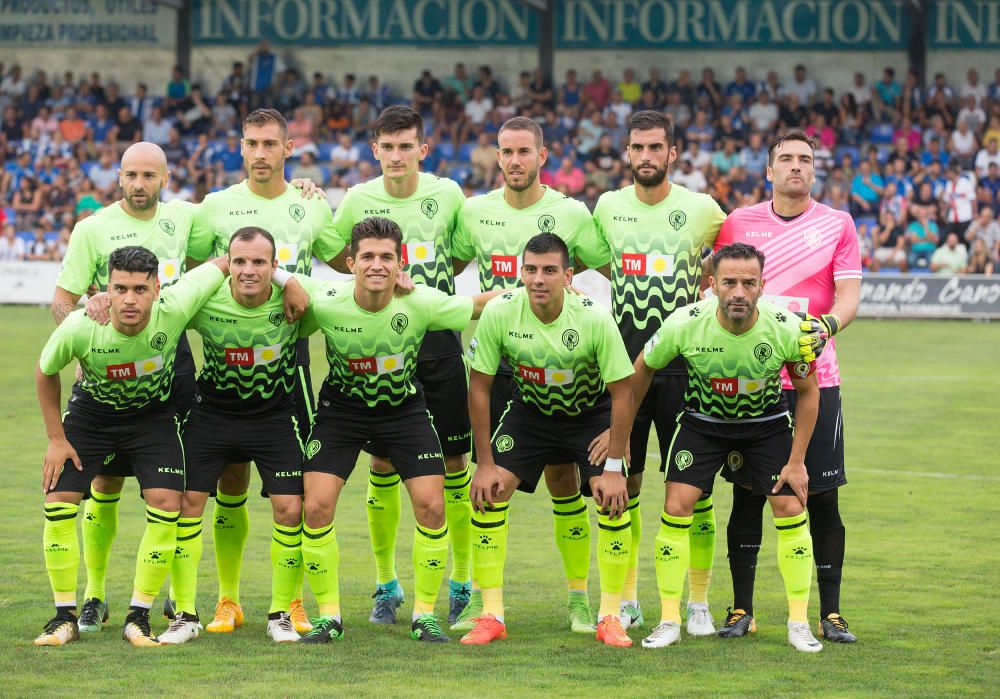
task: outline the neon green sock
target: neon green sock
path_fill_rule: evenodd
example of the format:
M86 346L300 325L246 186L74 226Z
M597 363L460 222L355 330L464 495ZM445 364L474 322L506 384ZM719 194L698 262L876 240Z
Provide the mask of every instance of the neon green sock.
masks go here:
M76 517L80 507L75 504L54 502L44 504L43 554L56 606L76 607L77 577L80 558L80 547L76 531Z
M586 591L590 565L591 529L587 505L580 493L568 498L552 498L555 541L561 555L570 590Z
M685 577L689 564L690 554L689 531L693 517L674 517L664 512L661 515L661 525L655 541L655 568L661 604L661 622L670 621L680 624L680 600Z
M450 539L447 524L439 529L432 529L416 524L415 529L412 555L414 571L414 614L433 613L436 601L446 565Z
M291 599L295 599L296 587L300 588L302 579L302 526L288 527L274 523L270 551L272 567L272 597L269 613L290 611Z
M339 587L339 549L334 525L332 523L327 526L313 529L304 524L301 542L301 555L309 582L317 602L320 616L334 616L340 614Z
M712 496L708 495L696 503L694 511L692 525L689 531L690 545L689 592L688 602L693 603L708 604L708 590L711 579L715 553L716 539L716 523Z
M85 501L82 525L83 558L87 574L87 582L84 599L95 598L106 601L106 577L112 544L116 536L118 523L118 507L121 493L105 494L97 492L91 486L89 499Z
M601 590L601 604L598 619L611 615L618 617L626 575L629 569L632 529L630 512L627 508L621 518L614 521L604 513L598 513L598 566Z
M395 552L397 532L401 514L400 495L400 477L397 473L383 474L370 471L367 499L367 513L371 545L376 564L376 581L378 585L383 585L396 579Z
M136 569L134 583L133 599L150 605L160 590L169 573L176 546L176 539L179 517L179 511L169 512L147 506L146 511L147 523L136 557Z
M642 526L641 511L638 494L629 498L628 510L630 515L631 531L631 541L629 555L628 568L622 593L622 599L632 601L638 601L637 588L638 561L642 535Z
M176 547L170 569L171 586L170 592L174 599L177 611L196 615L196 601L198 570L203 551L203 522L201 517L179 517L177 529Z
M445 513L451 541L452 563L451 580L463 583L471 580L471 563L472 533L471 525L472 509L469 494L471 479L468 466L461 471L445 474Z
M238 495L231 495L220 492L216 493L216 502L213 514L213 529L216 565L219 587L219 599L226 597L239 604L240 576L244 550L249 533L249 515L247 505L248 492Z
M507 550L507 514L509 503L495 503L493 507L482 513L474 512L471 520L473 545L472 552L473 565L482 595L484 614L491 613L498 617L503 617L502 596L490 591L501 591L503 586L504 567Z
M785 586L789 609L789 621L804 622L808 620L807 610L812 578L813 564L812 542L807 524L807 517L805 511L799 515L785 518L774 517L774 523L778 533L777 550L778 564Z

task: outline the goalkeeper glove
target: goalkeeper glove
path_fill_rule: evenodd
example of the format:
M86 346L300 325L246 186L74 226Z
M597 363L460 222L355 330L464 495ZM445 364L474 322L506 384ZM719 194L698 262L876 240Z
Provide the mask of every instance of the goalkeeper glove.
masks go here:
M813 362L822 352L830 336L829 327L823 320L830 317L835 328L837 325L836 318L830 315L819 318L804 312L795 312L800 318L800 331L804 333L799 339L800 353L804 361Z

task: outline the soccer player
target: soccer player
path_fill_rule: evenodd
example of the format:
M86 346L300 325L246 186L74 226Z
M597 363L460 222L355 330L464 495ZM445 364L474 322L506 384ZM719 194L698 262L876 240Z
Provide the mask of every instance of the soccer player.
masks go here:
M804 511L809 481L804 461L807 446L815 424L819 400L809 336L803 336L798 316L760 299L764 286L764 256L753 247L739 242L714 252L710 282L715 296L671 315L646 345L635 364L634 396L637 404L644 398L655 372L679 356L686 359L689 383L685 398L685 406L667 450L666 492L660 530L655 540L655 564L661 603L661 621L642 642L643 648L661 648L680 641L680 597L691 554L689 533L696 504L703 491L710 488L717 471L725 466L747 472L755 495L769 499L778 535L778 564L784 581L789 608L788 640L798 651L817 652L823 648L808 629L807 612L813 555ZM794 435L781 387L781 369L788 364L797 396Z
M773 200L735 211L725 221L715 247L735 242L752 243L768 257L764 272L768 285L766 298L793 311L818 316L825 334L831 337L853 322L859 305L862 268L854 222L849 215L814 201L810 195L815 177L812 141L800 130L777 137L770 143L767 176L773 186ZM832 340L817 362L817 376L820 389L819 419L805 459L810 474L808 507L820 599L819 634L831 641L849 643L857 640L840 613L840 591L845 545L845 529L839 511L838 488L846 483L839 368ZM719 635L739 637L754 629L753 594L756 562L762 535L761 513L765 498L746 489L749 484L742 471L725 470L723 474L734 482L733 507L727 532L734 593L734 605ZM795 403L795 394L787 376L782 382L791 406Z
M694 193L668 179L668 170L676 158L672 118L662 112L645 110L634 113L629 120L627 153L635 184L600 196L594 212L598 235L606 247L605 254L611 258L610 273L613 313L633 362L666 318L697 299L701 283L703 249L711 249L726 214L709 195ZM688 381L683 360L679 358L657 372L631 429L628 480L632 533L631 555L620 614L623 628L644 624L637 596L638 555L642 529L639 499L651 426L655 426L659 442L666 445L681 409ZM687 608L687 632L693 635L712 635L715 631L708 605L708 590L715 550L715 518L710 488L696 506L690 531L691 565L689 572L690 593ZM661 460L661 472L667 464Z
M184 427L184 448L187 465L185 489L178 524L178 546L170 570L177 611L167 630L159 636L162 644L180 644L197 637L201 626L195 605L199 562L202 554L202 517L210 492L215 488L226 463L255 461L273 510L273 528L270 550L272 569L272 598L266 633L276 642L293 642L299 639L290 617L290 605L301 582L302 465L303 453L292 396L296 382L295 351L299 322L286 323L282 289L271 281L277 267L274 238L260 227L245 227L235 232L228 245L231 276L193 317L189 325L203 337L204 364L198 379L195 400Z
M150 250L130 245L113 251L109 258L107 283L111 300L111 324L101 326L79 309L65 318L44 346L36 374L37 391L49 441L42 471L42 487L45 497L44 555L56 606L56 615L35 640L35 645L61 645L79 639L76 614L76 584L80 553L75 524L80 502L94 475L109 453L126 455L137 476L146 506L147 525L137 554L134 590L122 633L135 646L159 645L149 625L149 609L169 570L174 551L184 478L184 454L171 394L177 346L191 317L222 282L228 265L223 259L190 274L161 294L157 276L161 263ZM60 371L75 359L79 361L83 379L75 385L63 418L60 414Z
M373 125L373 154L381 162L382 176L350 188L334 215L334 227L346 246L336 262L348 256L352 226L374 213L396 222L403 232L402 263L414 282L454 295L451 242L459 211L465 198L461 188L451 180L420 172L420 164L428 152L421 115L407 106L398 105L385 108ZM452 550L452 568L449 583L449 623L454 623L469 601L471 590L471 507L468 497L470 477L465 458L471 447L471 431L465 401L467 384L460 337L451 330L430 330L421 344L415 379L420 383L445 457L445 510ZM396 623L396 611L404 597L396 575L395 548L400 515L400 478L387 458L385 447L375 442L364 449L373 455L367 495L367 510L371 544L376 563L375 603L369 621L376 623Z
M332 211L324 198L303 199L284 177L284 166L293 149L284 117L274 109L257 109L244 119L241 149L248 177L240 183L207 196L197 210L191 234L190 255L197 260L226 253L232 233L246 226L256 226L267 230L275 240L278 266L287 271L310 275L314 255L320 260L331 261L342 248L332 226ZM249 517L246 505L249 486L249 464L228 464L219 480L212 519L219 586L219 597L214 618L205 628L210 632L231 632L244 621L239 592L241 564L249 529ZM293 393L300 436L304 442L308 437L314 411L314 401L309 372L308 342L301 340L296 349L296 381ZM300 634L311 627L302 607L300 592L292 602L291 614L295 628ZM301 301L289 302L293 286L285 291L286 305L304 307L304 293Z
M449 538L444 509L444 463L441 447L419 385L413 382L421 343L428 330L462 330L499 291L471 297L457 297L421 284L409 295L396 297L392 294L401 265L402 233L397 223L383 217L368 217L353 226L348 265L356 278L316 291L300 329L304 336L319 328L325 336L330 371L319 394L320 408L306 451L303 477L305 492L302 556L320 610L312 631L302 636L302 643L322 643L343 636L338 583L339 551L333 522L337 501L364 445L373 440L382 445L410 495L416 521L413 546L414 596L411 636L421 642L449 641L436 620L434 607L447 560Z
M628 647L633 644L620 624L619 610L629 559L631 532L623 460L631 409L630 364L626 349L610 312L586 297L566 293L573 276L567 244L554 233L539 233L528 241L521 258L521 288L507 292L486 307L470 349L469 408L479 461L472 485L474 564L485 610L461 642L475 646L506 638L502 586L507 547L508 506L515 489L533 493L545 463L578 463L584 491L592 492L599 507L598 560L602 593L596 639L610 646ZM491 428L491 386L503 356L514 370L515 393L494 432ZM606 458L591 460L591 443L603 437L607 439Z
M458 273L470 260L477 260L481 290L514 289L519 285L520 256L527 242L538 232L553 232L566 242L575 269L598 268L608 263L608 258L601 253L592 218L585 205L541 184L537 176L547 157L541 127L529 117L514 117L504 123L499 132L497 158L505 183L503 188L467 200L462 209L452 245ZM578 633L594 633L595 625L587 594L587 582L590 564L590 522L586 502L581 495L577 466L568 464L551 464L545 470L546 484L553 502L555 540L562 558L568 586L568 609L571 628ZM512 396L513 376L511 368L502 361L493 384L490 414L497 421ZM482 598L474 586L472 600L452 629L470 631L475 618L483 613Z
M196 205L182 201L160 202L160 194L170 177L165 154L157 144L139 141L123 153L119 174L123 198L78 223L74 228L58 278L51 309L57 324L61 324L92 285L102 292L107 290L109 274L108 260L111 253L124 245L141 245L158 257L157 277L162 290L175 283L185 271L189 236ZM82 633L100 631L109 614L106 593L106 578L112 543L117 533L118 509L124 474L132 474L131 466L119 455L100 472L88 483L89 497L85 502L82 526L83 556L88 578L79 620L79 628ZM172 395L178 415L183 419L193 396L195 367L186 335L181 333L175 360Z

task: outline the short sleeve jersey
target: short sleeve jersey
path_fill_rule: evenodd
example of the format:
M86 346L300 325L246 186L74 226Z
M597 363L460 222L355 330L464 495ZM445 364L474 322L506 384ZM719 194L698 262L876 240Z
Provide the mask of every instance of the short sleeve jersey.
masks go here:
M198 402L219 411L239 415L263 414L279 407L288 407L295 382L296 342L299 336L299 323L286 323L282 288L273 284L270 299L254 309L243 306L234 299L230 285L226 282L211 296L191 320L189 328L196 330L203 338L204 363L198 379ZM295 275L307 292L318 288L320 282L309 277Z
M781 372L786 363L797 376L807 377L813 370L813 364L802 361L799 351L799 318L786 309L762 300L758 302L758 320L751 329L740 335L734 335L721 326L717 318L718 299L714 297L691 305L671 316L647 343L644 352L644 360L651 369L662 368L678 355L685 358L688 370L689 385L685 397L685 409L703 419L726 422L752 420L783 415L788 411L781 388Z
M322 260L331 260L343 248L333 228L333 215L328 203L324 197L303 198L299 190L289 185L282 194L270 200L255 194L245 180L224 190L207 195L197 210L191 233L191 257L201 260L227 253L231 236L239 229L248 226L261 227L272 235L276 243L276 255L280 266L288 271L307 275L311 273L313 255Z
M301 335L306 336L319 329L325 337L329 373L320 394L347 398L361 408L400 407L418 393L413 381L420 344L428 330L461 331L469 324L474 303L470 297L449 295L426 286L418 286L409 295L393 298L385 309L372 313L360 308L354 298L354 280L325 285L312 293L310 307L301 322Z
M106 291L109 274L108 259L113 251L124 246L141 246L153 252L159 260L158 277L162 288L176 282L184 272L193 220L198 205L177 200L158 204L156 213L148 222L131 217L117 202L82 220L74 227L56 284L70 293L83 295L93 282L102 291Z
M653 206L647 205L637 198L634 185L602 195L595 208L594 216L598 236L611 259L612 309L631 358L638 357L644 345L666 319L679 308L697 301L701 279L701 259L704 248L711 249L725 217L718 204L709 195L692 192L677 184L671 184L667 198ZM668 367L668 373L684 374L683 361L678 360Z
M382 176L350 188L334 214L334 227L343 247L350 244L352 226L369 216L380 216L395 221L400 227L403 235L402 256L403 268L415 282L451 294L455 293L452 265L452 240L459 212L465 200L462 190L454 181L425 173L419 173L417 190L408 198L396 198L387 193ZM421 358L461 355L461 343L454 333L432 331L422 345Z
M185 275L182 280L162 291L158 300L153 304L148 324L139 334L132 336L121 335L110 323L102 326L90 319L82 309L74 312L55 330L43 349L39 363L42 372L50 376L58 373L74 359L79 359L83 378L74 389L68 408L100 417L134 415L172 407L170 400L177 346L190 320L224 280L221 272L215 265L205 265Z
M484 309L468 352L472 369L488 375L496 375L501 358L508 360L513 370L519 401L545 415L574 416L609 405L605 384L626 378L634 373L624 344L609 310L586 297L566 293L562 311L557 319L545 325L531 309L526 291L522 288L505 293L489 302Z
M785 221L775 215L769 201L732 212L727 218L716 241L716 250L733 242L743 242L758 248L765 256L763 275L766 293L764 299L793 311L805 311L817 316L830 312L835 299L837 280L862 277L862 266L854 221L848 213L836 210L814 201L803 214L790 221ZM840 386L840 378L835 343L832 339L817 360L817 379L821 388ZM785 388L792 388L786 376L782 381Z
M453 244L453 255L460 260L477 260L481 290L511 289L520 285L520 261L525 246L532 237L540 232L553 232L566 242L571 258L578 258L589 267L595 268L607 264L609 260L598 241L592 217L584 204L545 186L543 196L539 201L524 209L515 209L506 203L502 189L468 199L462 209Z

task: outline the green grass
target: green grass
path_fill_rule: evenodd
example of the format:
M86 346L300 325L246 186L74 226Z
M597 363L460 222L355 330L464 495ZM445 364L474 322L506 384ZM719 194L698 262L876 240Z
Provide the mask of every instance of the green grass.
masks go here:
M598 695L649 696L754 693L767 697L809 694L922 696L997 695L1000 649L991 618L1000 581L997 514L1000 497L997 347L1000 325L921 322L858 322L841 337L849 485L842 492L842 510L849 532L842 609L861 639L855 646L828 645L817 656L796 653L785 642L783 588L774 563L774 535L767 527L756 603L761 632L747 640L689 639L663 652L607 649L566 629L561 567L551 535L550 504L543 493L514 498L505 595L510 638L487 648L425 647L408 640L408 627L376 628L367 623L374 571L365 522L363 469L349 482L338 509L342 598L347 638L323 647L275 647L263 635L269 588L267 501L252 498L252 531L242 578L247 624L232 636L205 636L187 646L138 651L120 641L118 630L130 591L134 552L143 527L134 481L127 486L108 582L113 618L103 633L62 649L36 649L30 642L51 614L51 599L41 553L40 461L46 444L32 382L33 365L52 324L44 309L0 308L6 352L0 367L0 395L4 396L0 442L10 489L0 505L5 540L0 550L0 696L47 696L110 694L201 696L229 694L245 696L330 695L433 696ZM651 472L643 496L644 539L639 595L649 621L657 620L658 602L651 553L663 488ZM724 531L730 497L720 480L716 501L721 533L710 599L718 620L730 600ZM200 597L203 612L210 612L216 591L209 535L201 568ZM410 554L412 520L407 510L398 542L399 571L405 587L412 589ZM596 563L591 578L592 599L597 602Z

